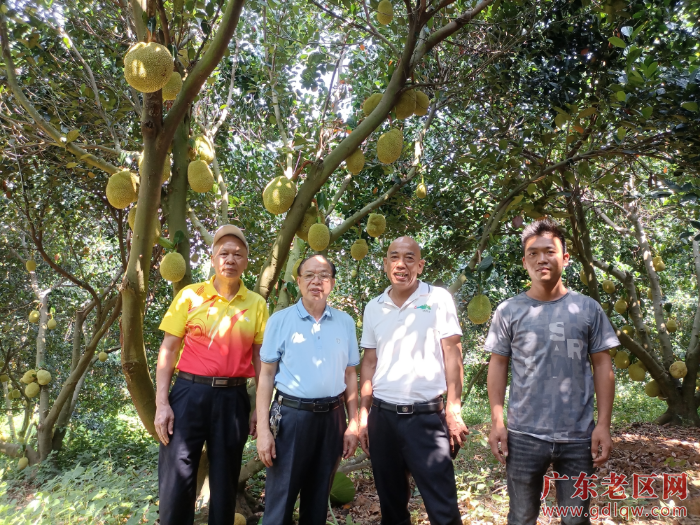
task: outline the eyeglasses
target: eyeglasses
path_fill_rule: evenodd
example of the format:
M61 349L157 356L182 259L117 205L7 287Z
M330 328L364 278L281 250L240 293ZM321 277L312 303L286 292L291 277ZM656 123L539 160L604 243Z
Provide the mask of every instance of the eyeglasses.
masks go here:
M300 277L306 282L312 282L316 277L322 282L329 282L332 277L331 273L325 272L316 273L310 272L304 272Z

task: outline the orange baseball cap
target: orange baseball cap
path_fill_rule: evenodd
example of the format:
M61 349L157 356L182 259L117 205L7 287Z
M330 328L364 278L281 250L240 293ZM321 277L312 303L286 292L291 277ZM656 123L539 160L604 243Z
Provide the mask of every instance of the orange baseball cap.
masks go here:
M221 226L216 232L212 244L212 249L221 238L225 236L232 235L236 237L241 240L244 244L247 250L249 251L249 246L247 241L242 231L237 227L233 225L230 224Z

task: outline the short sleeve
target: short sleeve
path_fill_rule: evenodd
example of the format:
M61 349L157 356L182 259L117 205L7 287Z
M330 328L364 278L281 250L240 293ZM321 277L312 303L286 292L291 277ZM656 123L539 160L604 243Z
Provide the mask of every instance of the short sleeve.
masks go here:
M355 327L352 318L348 316L347 326L348 338L348 366L357 366L360 362L360 356Z
M258 311L256 315L256 330L254 340L254 344L259 344L263 343L265 331L269 316L269 313L266 302L263 300L258 301Z
M496 309L489 329L484 348L486 352L498 354L506 357L510 357L512 353L511 347L512 337L510 328L509 315L506 307L503 305Z
M283 340L280 340L280 337L282 325L282 316L281 313L278 315L274 315L266 322L264 338L262 341L262 346L260 352L260 360L266 363L272 363L277 362L281 359L283 352Z
M597 353L621 345L610 322L600 305L596 302L593 303L593 315L592 321L589 326L589 342L588 349L590 354Z
M189 292L188 288L183 288L175 297L172 302L159 326L160 330L175 336L182 338L186 332L187 313L190 306L190 300L184 296L184 292Z
M362 328L363 328L360 345L363 348L376 349L377 345L376 336L373 326L371 322L371 316L369 312L372 306L373 302L369 302L365 308L363 319L363 323Z
M442 339L456 335L462 335L462 332L454 301L450 293L446 293L445 299L440 302L440 324L439 328L440 338Z

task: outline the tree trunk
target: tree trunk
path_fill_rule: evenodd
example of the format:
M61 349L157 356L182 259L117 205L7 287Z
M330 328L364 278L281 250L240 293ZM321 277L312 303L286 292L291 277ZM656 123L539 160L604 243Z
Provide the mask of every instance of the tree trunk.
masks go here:
M192 283L190 259L190 237L186 221L188 209L187 196L188 186L187 171L189 163L188 148L188 143L190 127L190 110L185 116L178 126L173 141L173 165L171 179L169 184L168 205L168 223L170 240L173 241L177 232L181 231L185 236L184 240L178 244L177 251L184 257L186 264L186 274L182 280L173 284L173 291L174 295L186 286Z
M126 273L122 285L123 312L121 322L121 329L123 338L122 351L122 367L131 396L142 423L152 436L157 437L154 426L155 408L155 390L149 370L143 336L143 319L148 287L158 208L160 203L161 176L168 146L159 141L159 135L162 128L162 95L160 91L144 95L144 103L141 128L144 141L144 159L141 166L141 176L134 230Z

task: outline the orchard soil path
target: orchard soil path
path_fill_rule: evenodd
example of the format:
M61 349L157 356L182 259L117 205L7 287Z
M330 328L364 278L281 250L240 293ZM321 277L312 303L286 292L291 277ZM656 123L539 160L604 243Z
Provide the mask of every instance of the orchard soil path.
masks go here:
M607 464L597 472L599 480L609 475L612 470L617 474L625 474L630 481L634 473L643 474L686 473L688 477L688 497L682 501L676 497L661 504L687 507L686 518L655 518L649 517L626 520L620 517L593 520L594 524L632 523L659 524L700 524L700 429L683 427L659 426L649 423L635 423L616 428L613 433L614 449ZM505 482L505 470L491 459L491 451L484 446L489 429L488 425L478 425L472 428L471 442L460 452L455 464L458 482L459 504L464 524L505 524L508 510ZM349 505L332 508L338 524L345 525L348 514L354 524L375 525L380 524L380 508L370 469L350 474L358 491L355 498ZM430 525L419 493L415 491L410 503L413 525ZM627 491L629 499L617 505L642 505L646 511L661 503L657 500L631 500L631 488ZM599 496L593 499L593 504L603 507L610 501ZM560 523L560 519L540 517L539 524ZM327 521L333 525L333 519L329 512ZM661 480L655 482L655 487L661 487ZM554 500L550 494L548 504L553 504ZM600 495L604 489L598 485ZM468 478L470 473L479 475ZM249 524L258 522L250 519Z

